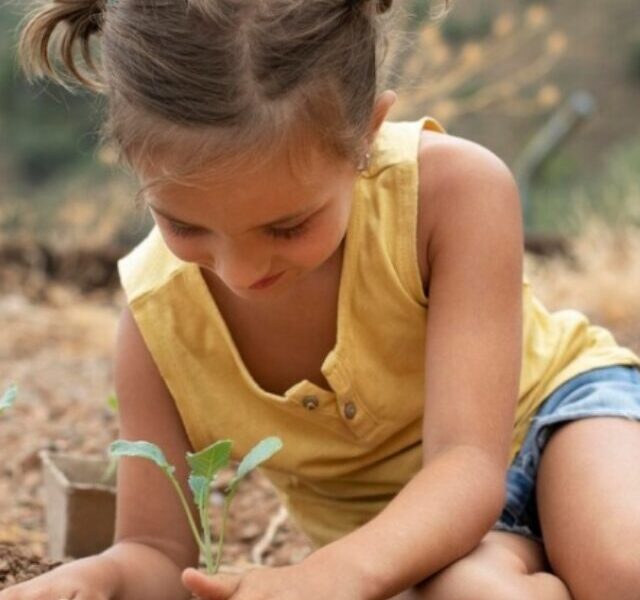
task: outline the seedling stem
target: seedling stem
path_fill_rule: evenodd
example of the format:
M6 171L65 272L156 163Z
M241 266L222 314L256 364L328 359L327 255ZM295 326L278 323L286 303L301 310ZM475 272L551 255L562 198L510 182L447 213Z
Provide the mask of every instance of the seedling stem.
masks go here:
M111 444L110 453L112 457L125 456L144 458L153 461L168 476L180 499L194 537L206 563L207 573L216 575L220 565L228 515L231 502L235 496L240 482L248 473L267 460L283 447L281 440L276 437L269 437L258 443L241 461L235 475L225 490L221 529L216 551L215 565L212 554L211 530L208 510L210 495L210 486L220 470L228 465L231 453L232 440L221 440L196 453L187 453L186 457L191 469L188 481L195 503L198 508L202 532L201 536L193 519L189 505L179 484L174 475L175 467L168 463L162 451L157 445L144 441L131 442L124 440L117 440Z

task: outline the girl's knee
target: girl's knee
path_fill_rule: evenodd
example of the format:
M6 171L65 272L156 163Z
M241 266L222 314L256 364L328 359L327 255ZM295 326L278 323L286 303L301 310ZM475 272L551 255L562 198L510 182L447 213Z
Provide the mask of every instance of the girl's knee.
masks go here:
M438 573L421 584L418 589L421 600L515 600L533 600L538 597L530 583L531 576L513 569L507 569L503 565L495 564L470 558L463 558Z

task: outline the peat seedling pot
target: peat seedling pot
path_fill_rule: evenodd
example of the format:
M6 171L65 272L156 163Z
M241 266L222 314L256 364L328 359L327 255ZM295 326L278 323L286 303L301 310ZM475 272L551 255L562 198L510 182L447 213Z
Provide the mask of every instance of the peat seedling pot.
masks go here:
M79 558L99 553L112 545L114 535L116 498L115 471L107 481L101 481L109 465L109 460L41 450L39 454L43 471L47 530L48 534L48 555L54 560L62 560L66 557Z

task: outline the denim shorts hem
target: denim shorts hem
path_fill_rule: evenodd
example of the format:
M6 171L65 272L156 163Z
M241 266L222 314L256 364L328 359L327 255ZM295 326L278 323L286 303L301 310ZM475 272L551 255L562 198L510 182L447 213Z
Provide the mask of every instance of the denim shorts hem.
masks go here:
M516 533L541 542L542 534L537 510L535 489L537 472L544 447L555 429L565 423L590 418L619 418L640 422L640 371L637 366L615 365L591 370L574 377L559 387L544 400L533 417L523 443L507 472L507 499L500 518L494 525L494 530Z
M553 426L584 419L601 417L621 418L640 422L640 411L633 413L626 411L616 411L607 410L600 412L579 413L574 413L570 415L559 415L555 418L551 418L541 419L538 421L539 427L537 435L537 442L540 448L544 447L552 432ZM541 543L543 542L542 536L533 532L531 528L527 525L515 523L511 524L506 522L504 514L494 525L492 530L501 531L518 534ZM534 464L533 457L529 456L521 462L529 465Z
M547 417L541 417L535 420L537 432L536 437L536 443L541 451L551 434L554 426L569 422L594 418L620 418L633 421L640 421L640 409L636 411L604 409L598 410L591 409L585 412L579 411L568 414L551 415Z

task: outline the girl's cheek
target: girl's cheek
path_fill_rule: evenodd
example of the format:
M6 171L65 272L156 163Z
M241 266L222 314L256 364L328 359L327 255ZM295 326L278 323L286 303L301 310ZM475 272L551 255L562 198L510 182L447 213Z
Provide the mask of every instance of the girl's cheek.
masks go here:
M203 246L199 241L189 238L182 239L170 233L167 234L163 233L163 237L166 245L173 255L185 262L206 262L207 258L204 254Z
M296 262L306 268L315 268L328 259L335 252L339 245L341 240L340 232L333 227L326 226L324 227L319 227L300 240L297 248L291 247L290 252L290 258L291 262Z

